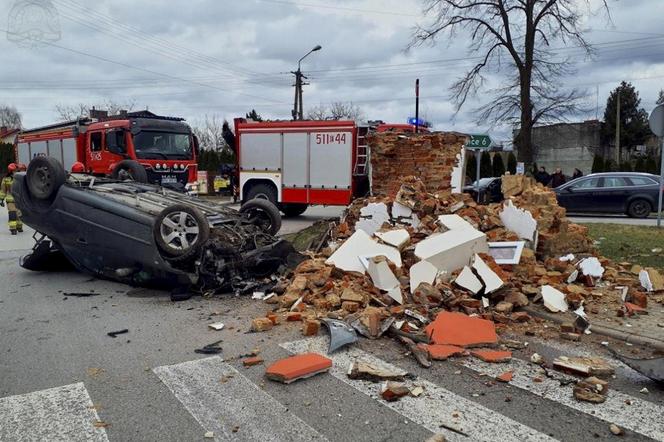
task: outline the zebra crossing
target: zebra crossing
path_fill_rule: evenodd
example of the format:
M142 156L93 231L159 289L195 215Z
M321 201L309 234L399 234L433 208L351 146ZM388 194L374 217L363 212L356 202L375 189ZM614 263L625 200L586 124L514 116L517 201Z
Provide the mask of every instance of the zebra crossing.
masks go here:
M216 440L260 440L319 441L337 439L325 426L334 422L313 421L312 416L295 413L256 378L217 356L151 368L152 372L175 399L201 426L201 434L210 431ZM417 397L407 396L396 402L386 402L379 396L377 384L348 378L347 371L351 362L360 360L385 369L401 368L355 346L332 354L333 366L329 373L316 377L329 376L339 385L337 393L341 396L354 395L371 404L379 414L392 413L432 433L441 433L449 441L495 441L547 441L567 438L558 434L554 436L540 426L518 416L511 415L485 403L482 399L460 394L436 379L415 377L406 382L423 387L424 393ZM664 442L664 406L656 401L610 389L605 403L598 405L575 401L571 385L565 385L566 376L557 372L555 378L548 378L539 367L516 358L506 364L490 364L471 358L457 359L459 367L491 379L509 369L515 373L509 387L532 399L564 409L578 417L602 424L604 428L613 423L639 436ZM81 382L36 392L0 398L0 441L42 440L93 441L126 440L125 436L107 432L100 420L85 385ZM329 338L320 336L278 344L289 354L317 352L325 355ZM316 389L317 382L299 381L297 389ZM373 439L369 431L366 438Z

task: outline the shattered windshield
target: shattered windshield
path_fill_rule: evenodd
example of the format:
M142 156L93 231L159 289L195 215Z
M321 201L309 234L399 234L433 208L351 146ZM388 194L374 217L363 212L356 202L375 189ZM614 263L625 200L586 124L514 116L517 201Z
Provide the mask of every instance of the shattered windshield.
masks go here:
M144 130L134 135L134 148L138 159L192 159L192 150L190 133L176 133Z

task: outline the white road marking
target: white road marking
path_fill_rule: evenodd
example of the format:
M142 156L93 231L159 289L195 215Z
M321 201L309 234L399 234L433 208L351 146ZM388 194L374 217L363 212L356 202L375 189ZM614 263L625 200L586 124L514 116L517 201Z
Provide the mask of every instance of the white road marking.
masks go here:
M543 374L541 368L519 359L513 358L509 363L501 364L486 363L473 358L466 358L460 361L464 366L477 372L493 376L497 376L508 370L512 370L515 374L510 384L543 398L551 400L594 417L657 440L664 441L664 413L664 408L648 401L613 390L609 383L609 391L606 401L600 405L577 401L573 396L573 385L561 386L557 380L548 378ZM542 382L533 382L536 377L540 378ZM626 401L630 401L632 405L627 405Z
M18 395L0 398L0 441L36 441L40 440L57 441L92 441L109 442L104 428L97 428L93 425L99 418L91 399L83 383L76 383L59 387Z
M378 394L380 384L359 380L352 380L347 377L347 369L354 360L361 360L386 369L394 369L399 368L363 351L352 347L347 349L338 351L329 356L333 361L333 368L329 371L331 375L416 423L435 433L443 433L447 440L456 441L476 440L481 441L494 441L498 439L505 441L552 441L551 437L467 399L426 380L419 379L411 382L423 386L425 393L418 397L407 396L395 402L386 402ZM279 345L292 353L316 352L325 355L327 351L328 341L324 336L287 343ZM467 434L470 438L441 427L442 424Z
M208 358L190 361L174 365L157 367L153 371L200 424L205 431L214 431L216 440L258 440L323 441L327 439L230 365L223 362L222 358L215 356ZM239 425L239 432L233 433L231 429Z

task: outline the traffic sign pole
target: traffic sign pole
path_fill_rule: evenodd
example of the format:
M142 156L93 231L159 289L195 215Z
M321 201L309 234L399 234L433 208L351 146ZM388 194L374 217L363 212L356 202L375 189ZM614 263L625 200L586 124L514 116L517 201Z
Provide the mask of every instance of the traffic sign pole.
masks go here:
M658 205L657 226L661 228L662 208L662 204L664 189L664 137L660 137L661 144L660 153L660 181L659 192Z
M649 123L651 131L660 138L661 147L660 152L660 170L658 200L658 205L657 226L661 228L662 208L662 202L664 190L664 105L660 104L652 111L649 119Z
M478 205L480 202L480 167L481 159L480 161L481 153L481 149L477 149L473 152L475 152L476 160L476 189L477 199Z

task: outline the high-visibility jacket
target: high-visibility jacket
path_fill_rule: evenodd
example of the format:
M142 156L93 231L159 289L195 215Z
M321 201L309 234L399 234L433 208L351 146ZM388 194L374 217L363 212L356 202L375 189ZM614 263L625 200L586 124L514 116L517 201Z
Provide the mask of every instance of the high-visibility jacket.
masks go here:
M8 203L13 203L14 199L11 193L11 188L13 181L13 177L9 176L5 176L0 183L0 201L5 201Z

